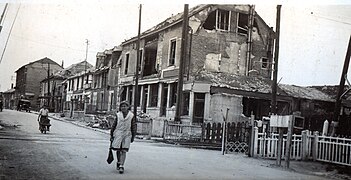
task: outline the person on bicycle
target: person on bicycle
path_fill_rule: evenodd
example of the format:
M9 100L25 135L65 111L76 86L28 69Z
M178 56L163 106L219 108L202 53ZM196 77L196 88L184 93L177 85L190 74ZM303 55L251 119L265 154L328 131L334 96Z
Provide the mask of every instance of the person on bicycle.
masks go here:
M47 126L47 130L49 131L50 125L48 117L49 110L47 109L46 105L43 105L39 112L38 117L39 124L39 128L40 130L40 125L45 125Z

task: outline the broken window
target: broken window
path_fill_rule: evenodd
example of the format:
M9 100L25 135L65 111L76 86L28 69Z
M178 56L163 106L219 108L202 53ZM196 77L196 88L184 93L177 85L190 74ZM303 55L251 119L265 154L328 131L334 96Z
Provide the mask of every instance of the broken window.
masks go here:
M240 33L247 34L248 28L248 20L249 16L248 14L238 13L236 14L238 15L237 18L238 16L237 23L238 23L237 26L237 32Z
M229 19L230 11L222 10L217 10L217 29L222 30L229 31Z
M251 98L247 97L243 97L242 101L243 109L243 113L246 117L250 117L252 112L256 119L262 119L263 116L268 116L270 112L270 101L268 100Z
M268 58L263 58L265 57L261 58L261 68L263 69L267 69L268 67L268 63L269 65L268 60Z
M230 11L217 9L219 10L211 12L208 16L204 24L203 25L204 29L210 30L217 29L215 30L220 30L229 31L230 13Z
M157 74L156 67L157 50L158 42L158 35L154 35L145 39L144 56L144 63L143 72L143 76L149 76L147 75Z
M169 66L171 66L175 64L176 48L176 39L172 39L170 42L169 58Z
M154 84L150 85L150 107L157 107L158 97L158 84Z
M128 72L129 56L129 53L127 53L126 56L125 67L124 74L127 74Z

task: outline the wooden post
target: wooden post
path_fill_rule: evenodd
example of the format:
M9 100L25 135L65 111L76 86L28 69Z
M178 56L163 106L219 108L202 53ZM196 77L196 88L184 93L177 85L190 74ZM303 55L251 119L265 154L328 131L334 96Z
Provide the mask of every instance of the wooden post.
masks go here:
M250 151L249 156L252 157L253 157L254 153L254 141L255 143L254 129L255 125L254 127L254 117L256 116L252 115L251 116L251 120L250 118L251 122L251 131L250 146Z
M224 155L226 142L226 123L227 121L229 108L227 108L226 112L226 116L225 116L222 128L223 128L222 133L222 155Z
M294 121L295 117L294 115L290 115L287 135L287 139L285 152L285 160L286 168L289 168L290 162L290 156L292 140L292 136L294 125Z
M150 140L152 136L153 123L153 119L151 118L150 117L149 127L148 131L149 129L148 136L145 138L148 140Z
M282 154L283 138L283 128L279 127L278 128L279 134L278 143L277 162L276 162L278 166L281 166L281 158Z
M314 137L312 145L312 153L313 161L316 161L317 160L318 150L318 133L316 130L313 135L314 135Z
M257 157L258 142L258 127L254 127L254 135L253 133L254 139L254 145L253 150L254 148L253 157Z
M302 132L302 140L301 151L302 161L303 161L307 160L308 148L307 150L308 146L308 140L307 131L309 130L305 130L303 131Z

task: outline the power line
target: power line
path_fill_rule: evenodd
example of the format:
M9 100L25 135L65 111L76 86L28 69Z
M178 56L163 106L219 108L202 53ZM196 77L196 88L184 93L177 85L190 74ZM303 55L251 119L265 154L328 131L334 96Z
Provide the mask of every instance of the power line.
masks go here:
M325 19L331 21L344 24L349 25L351 25L351 23L343 21L330 18L321 16L320 15L316 15L312 12L311 11L311 15L317 18Z
M38 41L28 38L21 36L15 35L17 34L12 34L11 36L19 39L35 43L42 45L45 45L46 46L59 48L66 49L74 51L84 52L87 50L73 48L69 47L66 47L58 45L47 43L42 42ZM88 51L88 53L93 53L98 52L98 50L94 50L92 51Z
M11 28L6 41L4 49L2 53L2 55L0 59L0 63L1 63L6 49L7 45L8 42L13 28L19 12L21 4L20 3L16 13L14 20L11 26Z

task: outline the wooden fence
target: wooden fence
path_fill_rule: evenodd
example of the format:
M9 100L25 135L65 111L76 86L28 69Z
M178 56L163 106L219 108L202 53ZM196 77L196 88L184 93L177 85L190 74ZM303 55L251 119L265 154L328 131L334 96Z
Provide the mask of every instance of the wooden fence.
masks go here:
M222 146L223 127L223 123L208 123L200 125L189 125L170 123L165 123L164 139L180 141L196 141L207 144L212 144L218 147ZM225 135L226 139L225 144L225 153L232 153L236 152L247 153L249 145L248 145L250 133L249 122L240 122L238 123L230 122L226 124L226 131Z
M301 135L292 134L292 142L290 154L290 159L299 160L309 160L320 161L344 165L351 166L351 139L333 137L319 136L317 131L313 135L309 131L303 131ZM258 133L258 129L255 127L254 134L254 157L260 157L273 159L277 159L278 155L278 134L274 134ZM282 154L282 159L285 159L285 156L287 135L283 135Z

